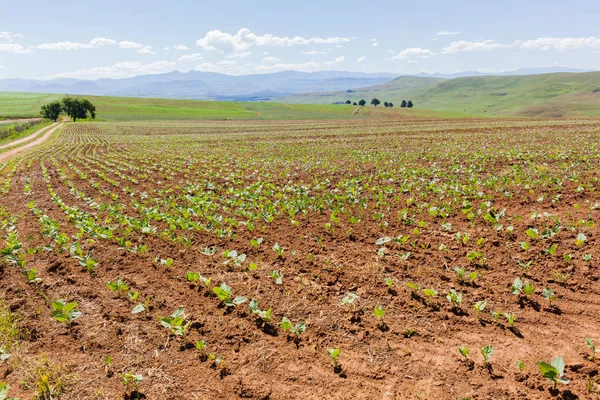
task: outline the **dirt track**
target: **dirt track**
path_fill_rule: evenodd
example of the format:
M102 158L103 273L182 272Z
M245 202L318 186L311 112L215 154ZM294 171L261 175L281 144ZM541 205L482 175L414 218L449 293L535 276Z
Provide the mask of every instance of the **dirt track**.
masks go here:
M51 136L53 132L64 124L62 123L57 123L41 129L30 135L24 138L5 144L7 145L0 146L0 150L1 149L14 146L27 141L31 140L32 137L35 137L45 130L48 130L44 135L25 145L15 148L4 153L0 154L0 162L4 162L9 159L28 149L43 143Z

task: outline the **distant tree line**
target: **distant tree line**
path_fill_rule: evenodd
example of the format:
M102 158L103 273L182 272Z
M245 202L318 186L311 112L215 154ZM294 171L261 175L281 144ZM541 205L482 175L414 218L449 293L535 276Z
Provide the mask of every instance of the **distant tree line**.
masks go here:
M62 101L54 101L44 105L41 108L41 113L42 117L56 122L61 113L63 113L72 118L74 123L78 119L83 119L88 118L88 113L91 118L95 120L96 112L95 107L89 100L69 97L67 96L62 99Z
M350 100L346 100L346 102L335 102L332 104L340 104L364 106L366 105L366 100L362 99L357 103ZM400 107L403 108L413 108L413 103L410 99L408 102L406 100L402 100ZM372 106L376 107L381 104L380 100L376 98L373 98L370 103ZM384 101L383 105L387 108L388 107L392 108L395 105L391 102Z

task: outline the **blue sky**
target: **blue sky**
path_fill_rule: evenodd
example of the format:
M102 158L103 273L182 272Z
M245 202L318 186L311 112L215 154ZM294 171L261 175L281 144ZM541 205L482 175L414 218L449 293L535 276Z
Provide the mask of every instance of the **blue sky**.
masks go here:
M473 70L493 72L532 67L562 66L587 69L600 69L600 0L496 1L368 1L306 0L299 2L275 1L156 1L148 0L63 1L43 2L27 0L12 1L4 0L0 6L0 78L35 78L70 77L87 79L127 77L142 74L194 69L232 74L264 73L291 69L307 71L334 70L412 74L423 71L448 73Z

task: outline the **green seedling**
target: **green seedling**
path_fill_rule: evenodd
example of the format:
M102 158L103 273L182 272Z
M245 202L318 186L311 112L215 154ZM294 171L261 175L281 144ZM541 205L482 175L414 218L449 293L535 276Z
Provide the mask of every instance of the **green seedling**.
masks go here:
M588 358L590 361L594 361L595 360L596 348L593 339L589 338L586 338L586 342L591 352Z
M37 270L35 269L26 269L22 271L26 278L28 283L33 284L38 284L44 281L43 280L43 279L37 277Z
M235 307L247 301L248 299L242 296L233 297L232 291L230 287L223 282L219 287L213 287L213 291L219 298L225 306L230 307Z
M581 233L579 233L576 238L575 243L575 245L579 247L583 245L586 242L587 238L585 234Z
M185 335L190 326L191 322L185 323L185 312L183 306L175 311L170 317L164 317L159 320L162 326L170 330L174 334L183 338L185 338Z
M463 356L465 360L465 364L470 364L469 355L470 351L469 348L461 346L459 346L458 349L459 353Z
M128 373L119 374L122 383L125 387L128 392L130 393L134 391L139 393L139 387L144 377L140 374L135 374L131 372L126 372Z
M327 350L328 354L332 361L334 369L338 369L340 366L339 361L340 349L338 349L328 348Z
M558 382L563 384L567 384L570 382L564 376L564 372L565 364L563 358L560 356L558 356L549 363L542 361L538 361L538 365L540 372L544 377L553 382L555 390Z
M513 327L514 326L514 322L515 318L514 314L507 312L505 313L503 313L503 315L506 319L509 325L509 326Z
M487 303L484 299L483 301L479 301L475 303L474 303L473 307L476 312L478 317L483 310L484 312L485 306L486 308Z
M423 289L423 293L426 298L428 299L432 299L437 295L437 291L435 289L431 288L427 289Z
M514 281L510 289L510 293L516 295L521 295L523 291L523 283L522 281L518 276Z
M394 283L393 278L389 277L388 277L383 280L390 289L394 287Z
M263 241L263 238L259 238L255 239L251 239L250 242L253 248L258 249L258 248Z
M550 306L552 306L556 299L554 291L550 288L549 287L545 287L542 292L542 296L546 299L548 300Z
M148 309L151 298L151 296L147 296L145 302L137 305L132 309L132 314L138 314L142 312L144 312Z
M493 310L490 313L492 317L496 323L498 322L499 318L501 315L502 314L497 311Z
M68 303L63 299L58 299L60 300L53 301L51 307L52 307L51 316L54 319L59 322L67 324L69 328L70 328L74 320L78 318L83 314L76 309L77 305L78 306L77 302L72 302Z
M412 336L416 333L416 331L415 329L407 328L404 333L404 335L406 338L410 338Z
M129 292L128 294L128 298L131 303L134 303L138 298L140 294L139 290L134 292Z
M489 361L494 351L494 350L493 346L489 345L485 345L487 346L480 348L480 351L484 359L484 363L487 367L489 365Z
M457 293L454 289L450 289L450 292L446 295L447 300L451 303L453 309L457 310L461 307L462 301L462 294L458 292Z
M349 292L341 299L341 303L342 305L349 304L353 304L355 301L356 300L361 298L356 294L351 292Z
M252 299L249 304L249 308L250 312L252 315L256 315L265 322L267 323L270 321L270 317L272 312L272 308L271 307L266 310L260 310L258 301L254 299Z
M273 251L277 254L278 258L282 258L284 253L284 248L278 243L276 243L273 247Z
M378 306L374 308L374 312L373 313L375 317L381 319L384 317L385 313L385 312L383 308L384 307Z
M129 289L126 283L120 278L118 280L114 281L113 282L109 281L106 282L106 286L112 291L116 293L120 298L122 294L122 293L127 291Z
M301 321L294 325L291 322L288 318L284 316L280 325L283 330L287 332L290 332L297 336L297 337L305 331L306 327L306 326L305 322Z
M283 283L282 279L284 274L275 270L274 270L270 273L270 277L274 280L276 285L282 285Z
M7 384L4 382L0 382L0 400L21 400L18 398L8 397L8 393L10 389L11 386Z
M192 271L185 273L185 279L189 282L193 283L195 282L199 282L200 278L200 274L197 272L190 272Z
M516 365L520 372L523 372L525 368L525 363L523 361L517 360L516 361Z

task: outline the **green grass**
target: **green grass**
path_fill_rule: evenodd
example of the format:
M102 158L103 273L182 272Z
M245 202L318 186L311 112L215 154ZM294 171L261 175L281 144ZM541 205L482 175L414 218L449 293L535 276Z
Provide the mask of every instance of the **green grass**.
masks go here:
M383 101L392 101L397 108L403 99L413 101L418 109L425 109L450 112L463 112L471 115L486 116L514 115L522 116L563 117L574 116L600 116L600 92L593 93L593 89L600 89L600 72L588 73L559 73L535 75L466 77L447 80L411 77L400 77L386 84L359 89L351 93L343 92L332 92L305 94L287 97L282 100L291 103L329 103L348 100L357 101L363 98L369 102L374 96Z
M173 120L218 119L308 119L355 118L363 117L353 115L353 109L344 106L324 105L289 105L280 103L244 102L229 102L167 99L92 96L85 96L96 106L98 120ZM39 116L39 109L41 105L54 100L62 98L62 95L33 94L23 93L6 93L0 93L0 118L33 117Z

